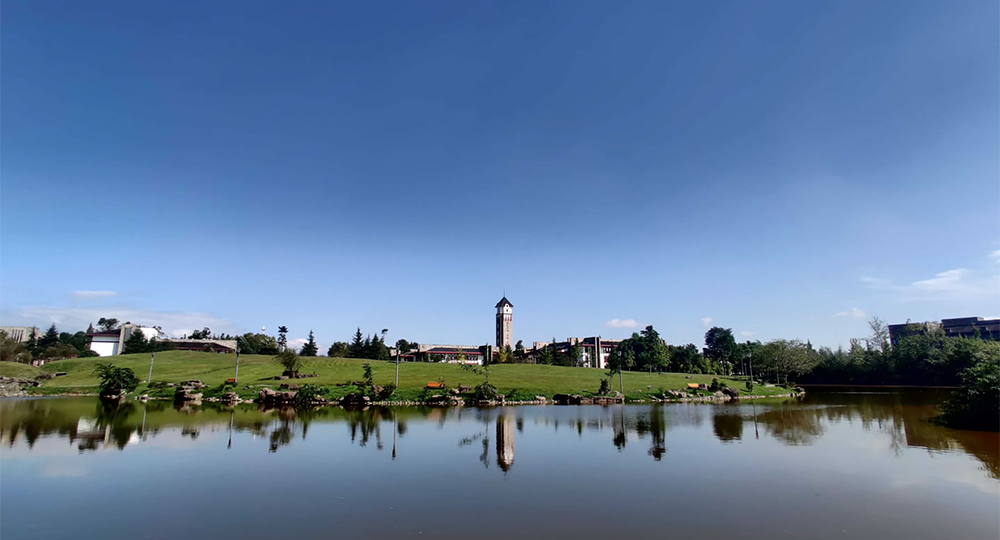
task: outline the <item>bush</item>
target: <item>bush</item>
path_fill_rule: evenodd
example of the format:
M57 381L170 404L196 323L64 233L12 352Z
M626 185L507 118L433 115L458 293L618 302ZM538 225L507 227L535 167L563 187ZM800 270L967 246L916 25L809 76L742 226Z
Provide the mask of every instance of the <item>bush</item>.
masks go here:
M101 380L100 387L102 395L111 395L116 394L122 391L129 392L135 389L138 385L139 381L132 369L117 367L110 363L98 363L92 373Z
M941 419L947 425L958 428L996 431L1000 430L1000 360L987 357L978 360L975 364L961 372L962 385L943 406L944 413Z
M377 396L378 400L384 401L390 397L395 393L397 387L394 383L389 383L379 392Z
M708 388L708 390L712 392L719 391L720 389L719 383L717 379L713 378L711 383Z
M313 384L305 384L300 386L295 397L295 402L298 404L309 404L318 398L324 397L328 393L328 389L322 388Z
M609 382L607 378L603 378L600 383L600 387L598 391L598 395L606 395L610 392Z
M88 349L84 351L83 351L78 354L78 358L100 357L100 354L95 351Z
M277 354L274 358L275 361L283 366L285 370L293 374L298 373L302 365L302 360L294 351L286 350Z
M498 399L499 395L497 388L489 383L485 382L475 387L474 392L475 399L479 401L494 401Z
M754 388L754 386L753 381L749 380L748 379L745 383L745 387L748 392L752 392Z

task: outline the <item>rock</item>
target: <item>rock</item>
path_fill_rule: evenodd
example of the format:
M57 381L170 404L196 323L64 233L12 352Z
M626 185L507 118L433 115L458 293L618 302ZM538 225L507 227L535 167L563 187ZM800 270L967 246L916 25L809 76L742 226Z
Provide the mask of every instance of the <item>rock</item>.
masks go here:
M739 392L736 388L728 387L721 392L731 400L739 400Z
M454 396L458 396L460 393L459 389L457 388L453 388L449 390L450 394Z
M667 394L674 398L682 398L686 396L683 392L675 390L669 390L668 389Z
M724 393L721 391L717 391L713 393L713 397L720 399L726 397Z
M555 394L553 397L553 403L562 405L569 404L571 396L567 394Z
M182 384L189 387L195 389L203 389L206 385L199 380L189 380Z
M277 380L288 380L289 378L290 377L286 375L282 375L278 377Z
M221 398L220 400L225 403L234 403L240 401L238 395L234 392L226 392Z
M459 393L470 393L472 392L472 388L470 386L460 385L458 388Z
M367 406L370 402L370 398L357 393L349 394L340 400L340 405L343 406L348 407Z
M294 384L282 383L284 384L279 385L279 390L297 390L299 389L298 385Z
M535 400L542 403L546 403L547 401L546 397L542 396L535 396Z

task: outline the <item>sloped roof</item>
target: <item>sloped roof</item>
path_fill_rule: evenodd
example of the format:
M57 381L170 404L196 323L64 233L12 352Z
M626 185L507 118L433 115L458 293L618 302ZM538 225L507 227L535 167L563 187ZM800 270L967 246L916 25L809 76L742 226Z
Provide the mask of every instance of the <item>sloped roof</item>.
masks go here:
M504 296L495 306L495 308L499 308L505 305L508 306L513 307L512 303Z

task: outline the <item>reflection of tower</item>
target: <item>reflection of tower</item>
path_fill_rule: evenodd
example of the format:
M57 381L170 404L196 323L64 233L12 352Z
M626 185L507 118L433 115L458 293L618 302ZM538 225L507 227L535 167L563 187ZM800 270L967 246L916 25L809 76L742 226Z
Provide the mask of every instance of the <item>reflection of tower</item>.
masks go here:
M512 303L504 296L495 306L497 310L496 317L496 346L503 349L506 346L513 347L512 332Z
M514 418L511 416L500 415L497 419L496 428L496 445L497 463L500 468L506 472L512 467L514 456Z

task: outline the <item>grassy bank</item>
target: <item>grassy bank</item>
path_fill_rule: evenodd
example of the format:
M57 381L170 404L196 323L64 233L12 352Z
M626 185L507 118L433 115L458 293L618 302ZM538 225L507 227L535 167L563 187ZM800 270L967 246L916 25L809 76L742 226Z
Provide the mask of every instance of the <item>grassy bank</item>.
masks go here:
M491 367L490 381L504 394L551 396L558 393L596 393L606 370L525 364L498 364ZM96 362L109 361L118 366L132 369L140 379L146 379L151 358L147 354L99 358L73 359L50 362L40 368L20 364L0 363L0 375L12 377L32 377L41 373L64 372L68 375L44 381L41 387L34 389L36 394L95 393L99 381L92 374ZM198 379L210 386L216 386L234 376L235 355L174 351L157 353L153 367L152 381L173 382ZM301 373L315 373L318 377L289 382L331 386L362 379L362 364L367 361L371 363L375 384L385 385L395 381L395 364L390 362L318 357L305 361ZM452 364L422 363L402 363L399 370L398 399L414 399L420 395L427 382L442 380L451 388L461 385L476 386L483 378ZM684 390L688 383L710 383L713 375L690 375L675 373L650 373L628 372L624 374L625 393L631 399L641 399L663 390ZM240 355L239 388L245 393L244 386L251 386L250 393L263 386L276 387L280 382L267 379L281 374L282 369L270 356L254 355ZM753 393L757 395L771 395L787 393L783 388L757 386ZM744 393L743 382L718 377L722 381ZM618 390L618 377L611 382L611 390Z

